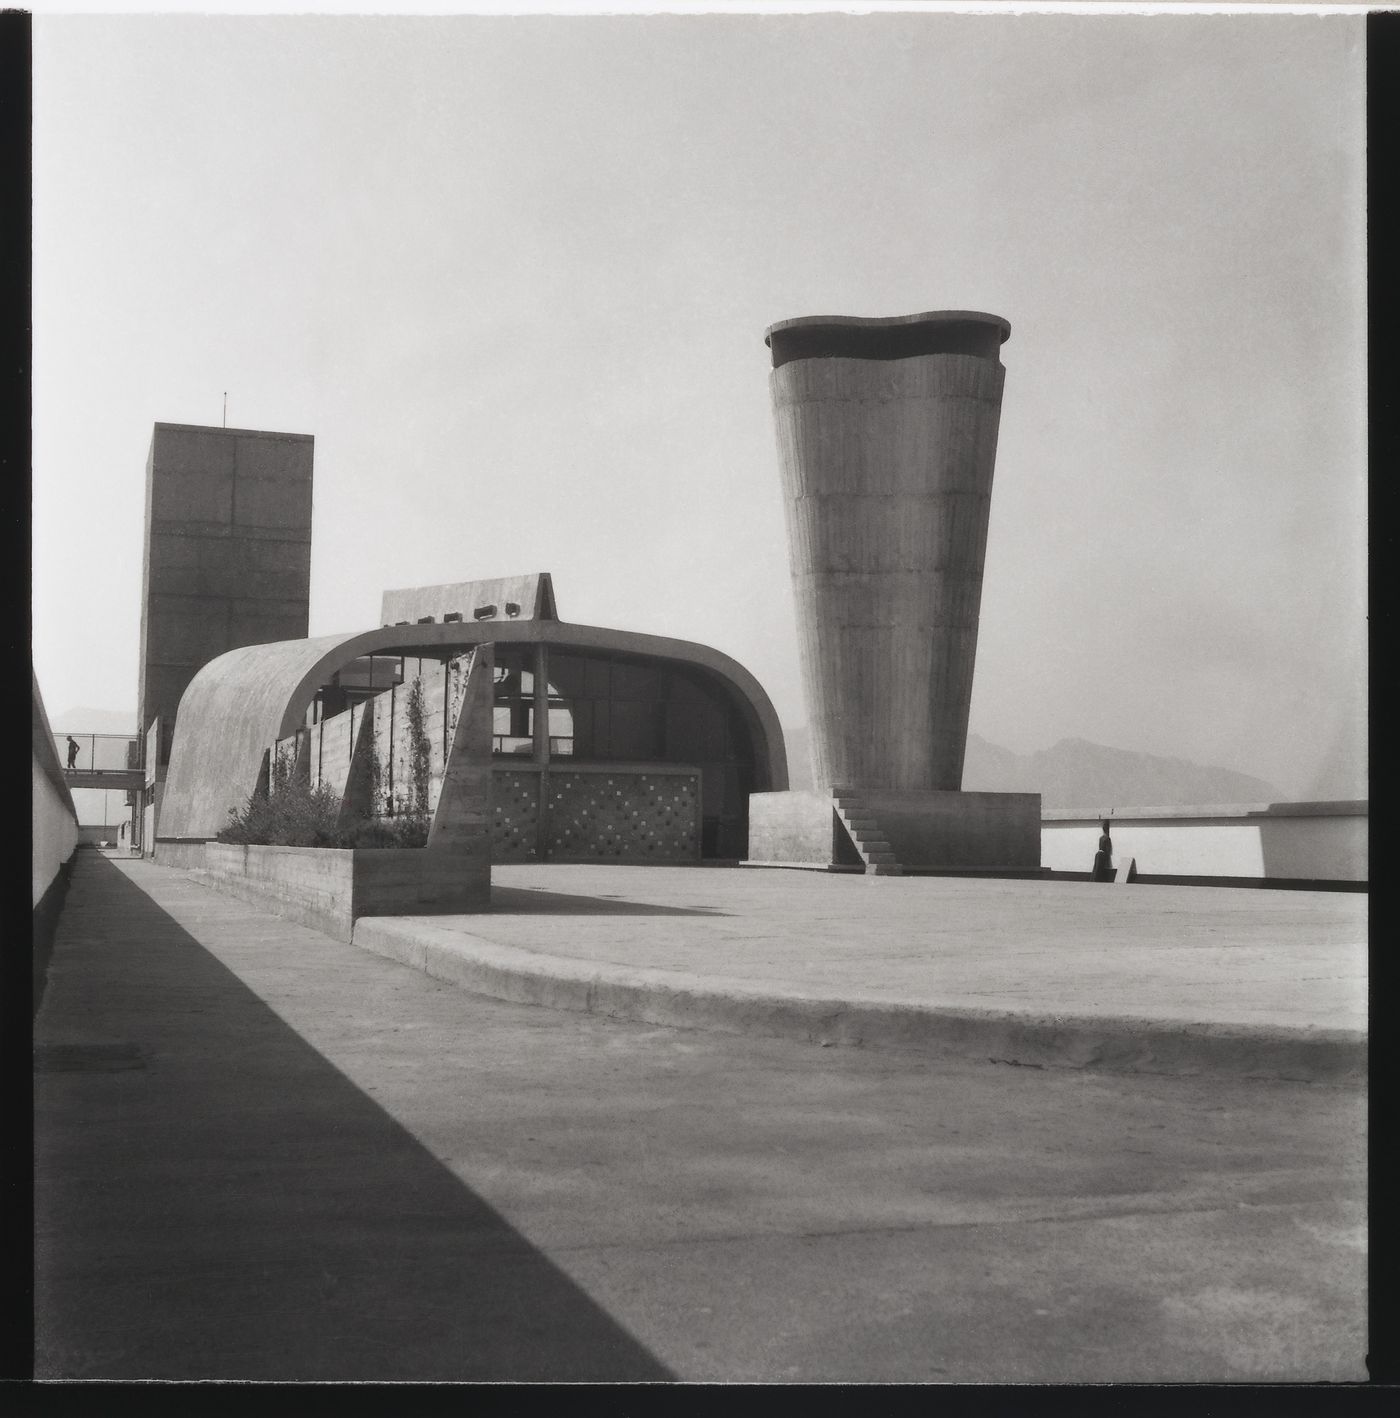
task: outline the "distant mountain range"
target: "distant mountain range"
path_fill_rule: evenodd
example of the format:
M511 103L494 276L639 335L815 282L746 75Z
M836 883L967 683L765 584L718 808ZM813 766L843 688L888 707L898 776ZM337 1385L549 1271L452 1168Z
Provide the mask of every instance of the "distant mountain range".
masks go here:
M969 734L962 787L967 791L1002 792L1040 792L1044 808L1082 809L1092 813L1123 807L1262 804L1283 800L1283 795L1270 783L1235 771L1105 746L1078 738L1064 739L1048 749L1027 755L1017 755L974 734ZM811 787L806 729L785 730L792 788Z

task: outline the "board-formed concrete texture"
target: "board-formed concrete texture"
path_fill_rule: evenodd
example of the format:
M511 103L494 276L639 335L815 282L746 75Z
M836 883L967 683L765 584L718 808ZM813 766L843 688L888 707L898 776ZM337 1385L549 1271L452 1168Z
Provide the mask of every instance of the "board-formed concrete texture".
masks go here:
M944 311L890 318L808 317L776 323L765 334L774 365L770 376L808 720L814 794L789 803L751 801L749 861L863 866L873 874L896 874L908 869L1038 869L1039 797L961 793L991 493L1004 375L998 351L1011 329L1003 318L978 312ZM830 818L831 847L822 848Z
M674 662L703 673L724 690L752 738L756 788L777 790L787 787L786 753L779 720L762 686L741 664L709 646L664 637L542 620L406 625L241 648L215 659L196 675L181 703L157 838L157 855L180 843L200 843L213 837L226 825L229 809L240 810L255 787L267 747L300 728L314 694L339 670L361 656L392 653L444 656L490 641L500 647L525 644L560 650L594 650Z
M878 825L878 837L902 870L926 867L1018 871L1039 871L1041 851L1040 796L1035 794L872 790L832 797L807 791L750 795L750 859L753 864L861 865L864 846L862 824Z
M533 573L520 576L390 590L383 592L380 618L385 625L415 623L452 617L465 621L531 619L558 620L550 573Z
M202 666L232 648L305 636L308 626L314 440L312 435L155 423L147 464L138 718L141 733L159 716L169 733L185 690Z
M455 716L440 789L433 804L427 844L421 848L367 848L345 849L206 843L198 850L176 843L173 854L206 883L344 941L350 940L354 921L363 916L473 912L489 908L491 869L491 731L493 647L484 643L470 653ZM355 712L373 714L368 704L339 717L349 721Z
M959 790L962 779L992 481L1004 376L997 350L1011 329L1001 316L947 310L887 319L809 317L777 323L766 332L774 366L770 376L798 623L800 662L809 714L814 788L821 792L845 789Z

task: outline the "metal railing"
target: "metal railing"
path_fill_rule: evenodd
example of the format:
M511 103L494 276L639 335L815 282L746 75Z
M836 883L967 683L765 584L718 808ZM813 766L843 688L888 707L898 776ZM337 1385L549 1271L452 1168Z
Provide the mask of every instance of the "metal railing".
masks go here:
M493 753L511 756L528 756L533 753L534 743L532 737L503 734L493 734ZM551 756L572 756L574 740L572 736L550 736L549 749Z
M99 772L125 772L140 767L141 750L139 738L134 735L66 733L55 733L53 737L60 764L67 770L86 773Z

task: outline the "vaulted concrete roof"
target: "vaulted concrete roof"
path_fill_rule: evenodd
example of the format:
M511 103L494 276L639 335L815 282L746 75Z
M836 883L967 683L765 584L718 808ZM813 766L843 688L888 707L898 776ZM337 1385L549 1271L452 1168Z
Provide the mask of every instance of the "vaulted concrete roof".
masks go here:
M359 657L374 654L438 654L490 641L499 645L544 643L562 649L591 650L669 660L708 672L729 692L749 727L756 751L754 791L780 791L788 786L785 746L777 715L760 683L739 662L707 646L677 639L548 620L495 621L394 625L369 630L243 647L218 657L200 669L181 700L160 811L157 840L211 838L226 825L229 809L240 809L255 788L265 749L301 726L312 698L340 670Z

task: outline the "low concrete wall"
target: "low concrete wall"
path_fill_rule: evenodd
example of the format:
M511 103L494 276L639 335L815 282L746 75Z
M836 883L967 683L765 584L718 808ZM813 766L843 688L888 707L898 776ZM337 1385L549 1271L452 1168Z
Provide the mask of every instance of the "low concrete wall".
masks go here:
M201 840L181 840L159 839L156 845L156 859L159 864L181 870L202 870L205 866L205 842Z
M198 851L185 845L178 864L194 871L209 885L264 907L279 915L349 942L355 918L366 916L454 914L485 910L490 904L490 861L467 859L452 851L429 848L342 849L240 845L208 842ZM163 854L164 864L176 864Z
M1141 877L1253 879L1306 882L1366 882L1368 878L1368 804L1363 801L1235 806L1119 809L1110 820L1115 863L1133 857ZM1054 871L1083 872L1091 870L1103 819L1068 811L1046 811L1041 826L1043 864Z
M265 907L282 916L348 941L353 925L354 877L353 850L242 845L211 842L204 845L202 872L209 884ZM162 851L158 860L169 863L169 857Z
M749 860L755 862L789 863L811 865L834 863L837 859L835 810L831 796L805 791L753 793L749 798Z
M863 790L858 794L890 844L896 860L905 867L1037 869L1041 864L1041 800L1039 794L924 791Z
M853 793L862 805L856 815L872 817L889 844L896 861L905 868L964 868L1036 870L1040 865L1040 795L1033 794L976 793L866 789ZM843 848L844 829L837 829L833 797L810 791L750 795L749 861L833 865L853 858Z
M353 913L356 918L369 916L456 914L487 910L490 905L490 860L485 851L468 858L447 848L428 847L420 849L359 849L354 852L354 896Z

